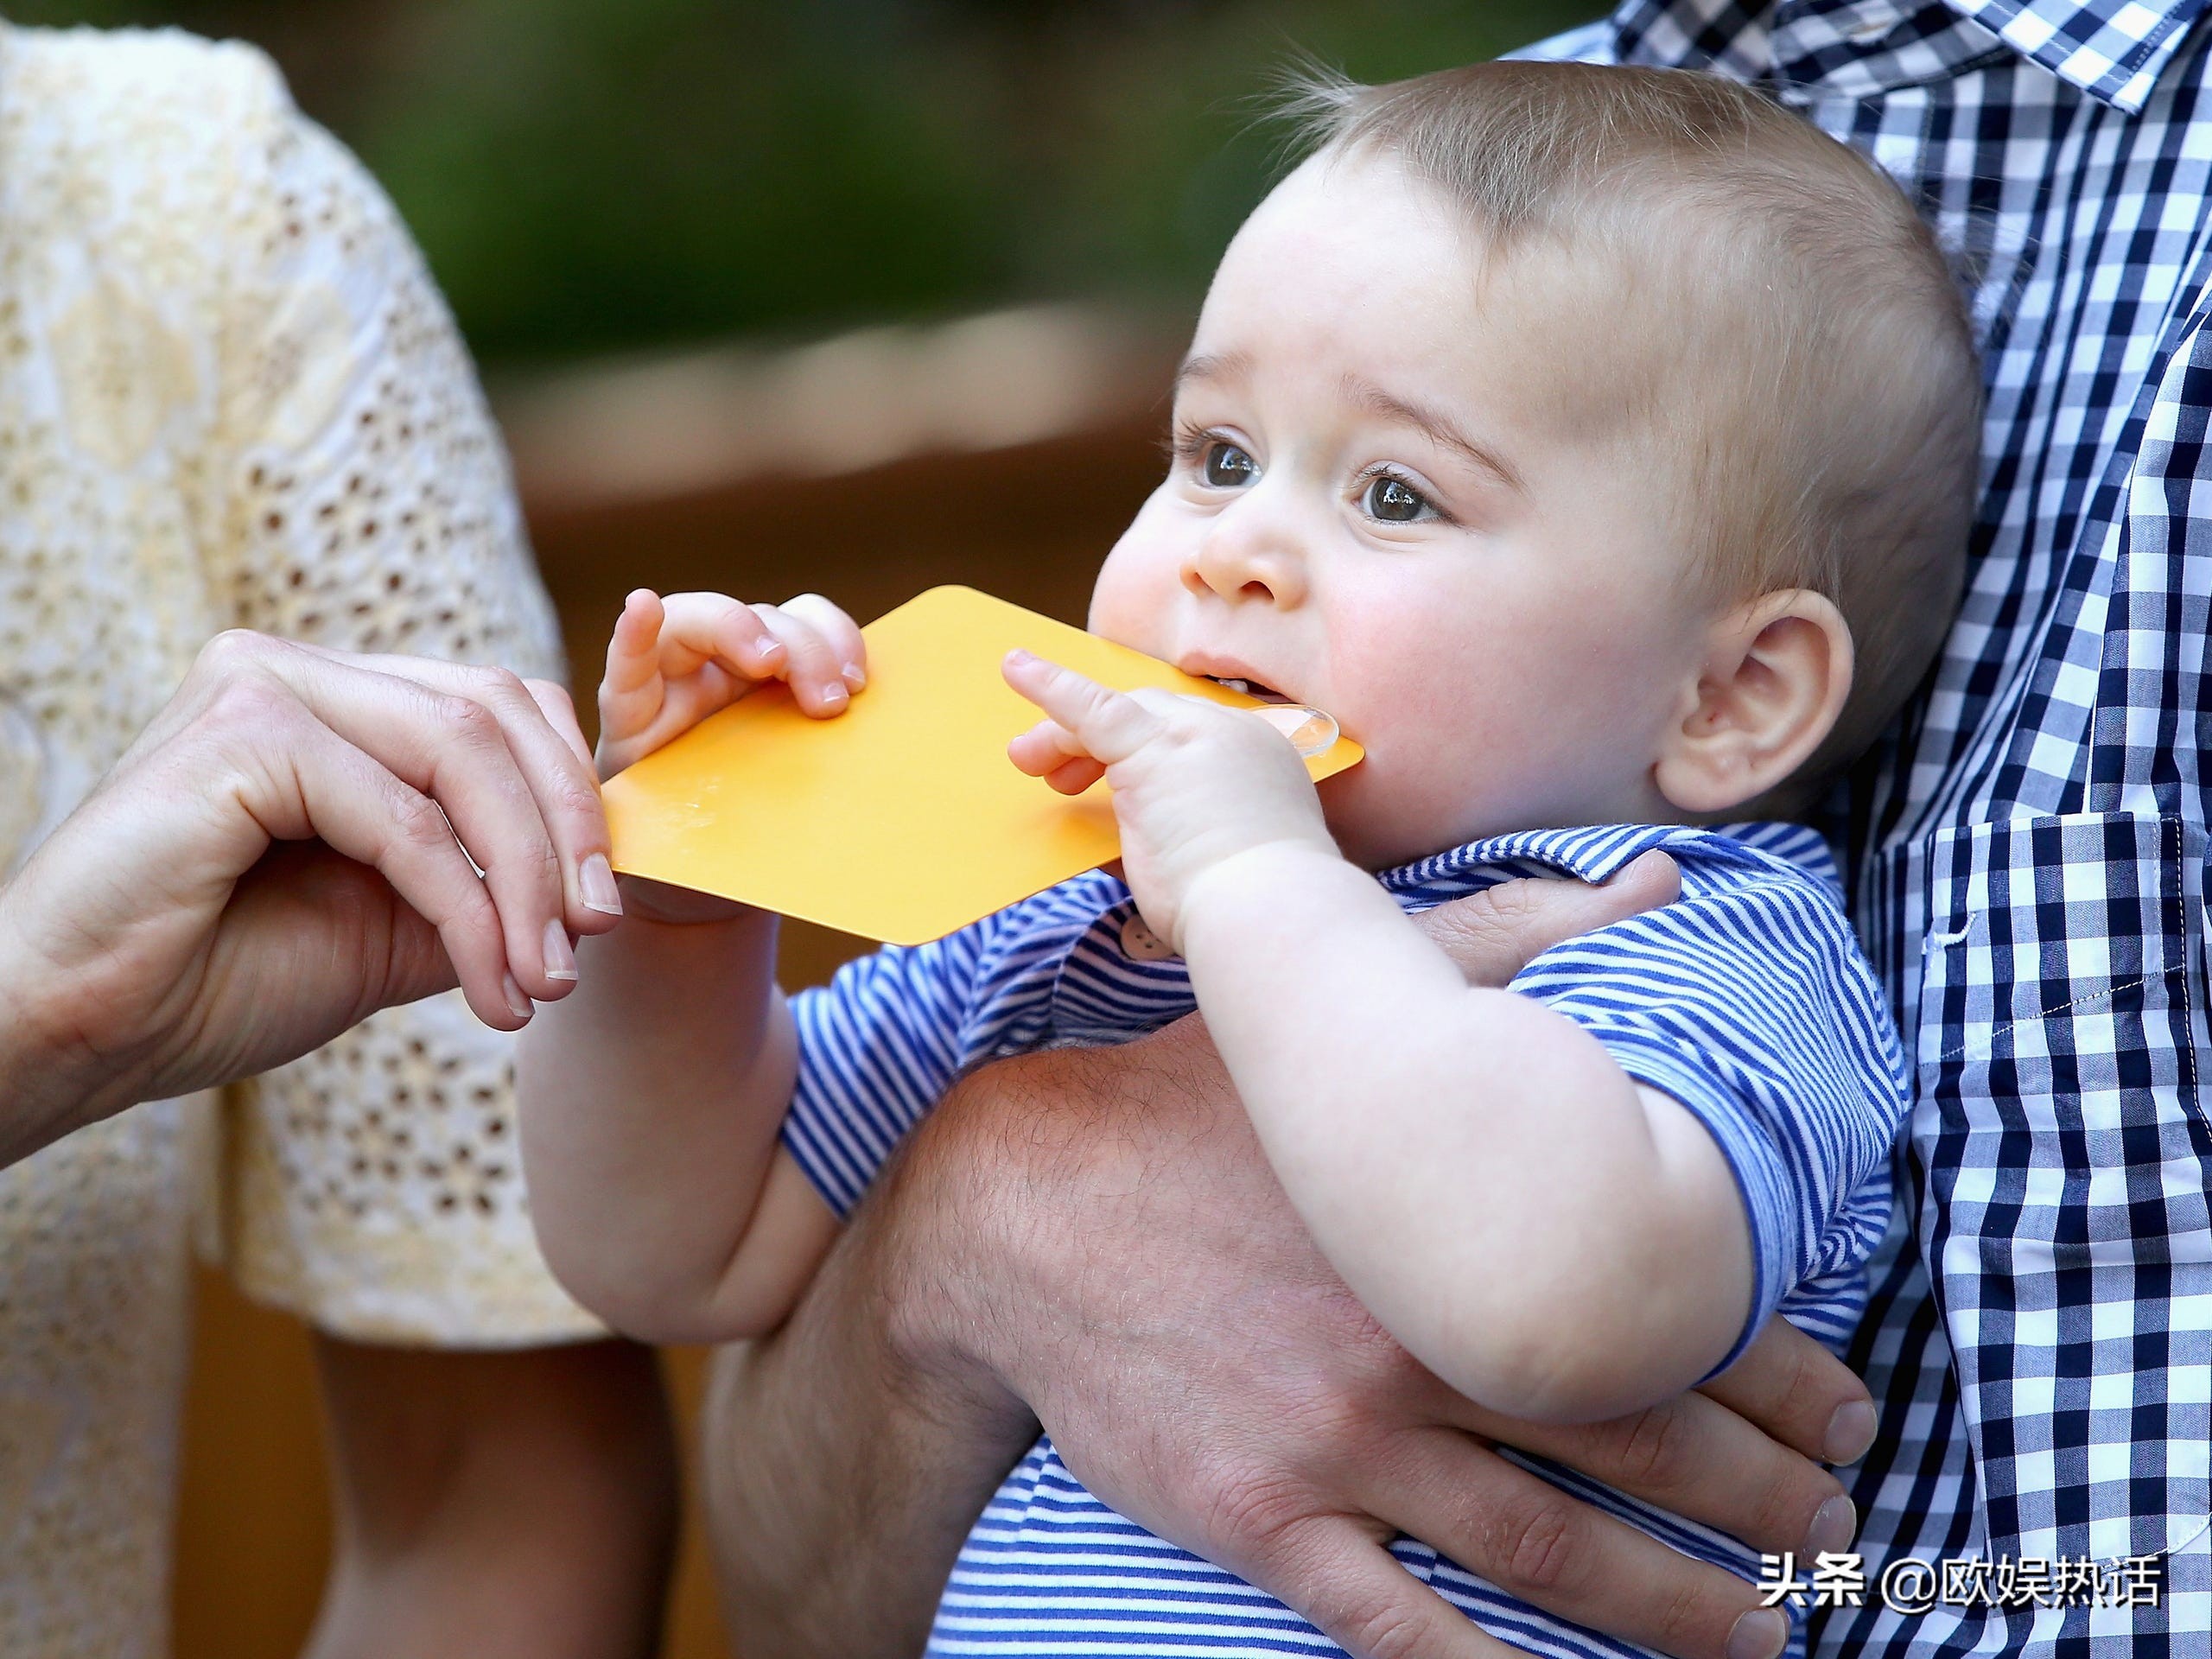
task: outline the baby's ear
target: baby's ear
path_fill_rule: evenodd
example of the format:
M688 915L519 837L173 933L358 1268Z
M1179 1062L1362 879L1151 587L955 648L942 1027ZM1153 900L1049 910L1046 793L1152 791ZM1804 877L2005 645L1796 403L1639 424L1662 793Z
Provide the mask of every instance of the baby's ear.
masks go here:
M1771 592L1736 607L1713 623L1697 683L1683 694L1684 716L1669 729L1653 776L1668 802L1687 815L1700 817L1728 811L1784 784L1814 755L1837 722L1849 692L1854 657L1848 626L1832 601L1808 589Z

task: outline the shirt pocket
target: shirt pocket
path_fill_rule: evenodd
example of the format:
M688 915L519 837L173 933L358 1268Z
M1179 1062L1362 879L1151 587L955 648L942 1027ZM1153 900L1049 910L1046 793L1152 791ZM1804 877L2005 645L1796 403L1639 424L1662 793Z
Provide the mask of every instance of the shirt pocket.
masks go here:
M1942 830L1928 843L1923 887L1928 919L1920 965L1915 1058L1923 1101L1989 1090L2049 1095L2069 1122L2090 1133L2126 1127L2123 1096L2154 1090L2202 1127L2197 1049L2203 1026L2201 959L2202 830L2175 816L2082 812L2005 821Z
M2212 1288L2206 1196L2212 1153L2198 1071L2205 1047L2202 829L2173 816L2083 812L1979 824L1941 832L1912 854L1919 872L1876 871L1917 891L1927 920L1917 975L1904 977L1917 1067L1909 1165L1921 1244L1949 1337L1989 1521L1988 1554L2118 1556L2177 1541L2164 1512L2202 1503L2203 1484L2164 1436L2146 1442L2133 1413L2143 1401L2180 1399L2206 1363Z

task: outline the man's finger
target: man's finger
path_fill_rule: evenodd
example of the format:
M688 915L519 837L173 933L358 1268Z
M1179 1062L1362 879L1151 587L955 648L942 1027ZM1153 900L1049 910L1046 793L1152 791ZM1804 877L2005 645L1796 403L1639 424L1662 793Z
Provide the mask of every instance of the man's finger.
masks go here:
M1602 885L1541 878L1510 881L1425 912L1414 919L1454 960L1473 984L1503 987L1531 960L1558 944L1673 901L1680 893L1680 870L1665 853L1654 849L1634 861Z
M1823 1468L1771 1438L1726 1406L1693 1392L1623 1419L1604 1423L1541 1425L1508 1421L1456 1398L1444 1408L1447 1420L1462 1429L1566 1465L1597 1481L1732 1535L1760 1550L1812 1554L1847 1547L1849 1505L1840 1483Z
M1129 696L1102 686L1077 672L1018 650L1007 654L1002 671L1007 683L1074 737L1086 753L1109 767L1128 758L1160 732L1161 719Z
M1772 1659L1786 1642L1787 1625L1779 1613L1761 1618L1756 1589L1725 1570L1690 1559L1503 1459L1468 1436L1441 1427L1407 1435L1404 1454L1375 1471L1376 1489L1358 1497L1377 1516L1522 1600L1560 1616L1687 1659Z
M1771 1317L1758 1338L1730 1369L1703 1386L1700 1391L1759 1427L1769 1436L1810 1458L1837 1464L1853 1463L1872 1446L1878 1422L1872 1397L1862 1380L1824 1347L1778 1316Z
M1520 1651L1492 1637L1405 1569L1374 1536L1344 1516L1319 1516L1284 1529L1272 1537L1265 1554L1236 1570L1302 1615L1357 1659L1416 1655L1421 1659L1520 1659Z

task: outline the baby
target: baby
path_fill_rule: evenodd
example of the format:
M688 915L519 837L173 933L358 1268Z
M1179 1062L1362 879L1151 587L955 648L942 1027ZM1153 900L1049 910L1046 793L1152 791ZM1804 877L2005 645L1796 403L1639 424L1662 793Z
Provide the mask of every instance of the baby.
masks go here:
M1687 73L1504 62L1313 98L1318 148L1255 212L1223 258L1177 383L1173 466L1097 576L1092 631L1204 675L1329 711L1367 757L1316 791L1285 740L1250 714L1160 693L1119 694L1018 653L1004 672L1047 718L1012 743L1013 763L1065 791L1111 784L1125 874L1081 876L928 947L884 950L788 1004L772 982L774 918L702 896L632 882L625 926L584 946L579 992L542 1014L524 1046L523 1144L545 1254L578 1297L618 1327L658 1340L724 1341L775 1324L890 1147L968 1066L1046 1045L1116 1043L1199 1007L1278 1178L1325 1255L1388 1332L1456 1390L1520 1419L1605 1419L1678 1394L1726 1367L1776 1310L1832 1342L1851 1332L1887 1211L1886 1157L1908 1094L1900 1049L1821 836L1790 822L1899 709L1937 649L1959 589L1975 486L1979 384L1966 318L1935 243L1893 185L1852 153L1745 89ZM1107 1509L1039 1442L973 1535L941 1609L932 1649L1155 1653L1257 1617L1293 1651L1319 1643L1300 1620ZM859 632L833 606L638 594L617 626L602 692L601 771L611 774L765 679L786 679L804 711L831 717L866 686ZM1503 991L1472 988L1407 913L1532 872L1601 880L1656 849L1680 867L1680 900L1545 953ZM1556 1652L1618 1652L1402 1540L1398 1555L1490 1630ZM1613 1493L1603 1503L1674 1546L1747 1573L1739 1547Z

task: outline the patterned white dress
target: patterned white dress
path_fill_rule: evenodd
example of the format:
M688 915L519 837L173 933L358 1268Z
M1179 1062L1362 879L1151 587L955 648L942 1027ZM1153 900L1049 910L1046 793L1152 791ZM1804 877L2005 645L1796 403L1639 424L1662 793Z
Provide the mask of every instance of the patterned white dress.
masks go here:
M0 25L0 874L70 810L170 693L207 637L235 624L346 647L406 651L555 673L558 640L517 512L506 461L450 317L392 207L353 157L294 109L273 67L251 49L165 34L35 31ZM222 1096L143 1105L0 1174L0 1654L111 1658L162 1652L192 1236L223 1255L245 1291L351 1338L404 1344L500 1346L577 1338L595 1328L550 1282L531 1242L513 1142L510 1039L481 1028L451 995L378 1017L319 1053Z

